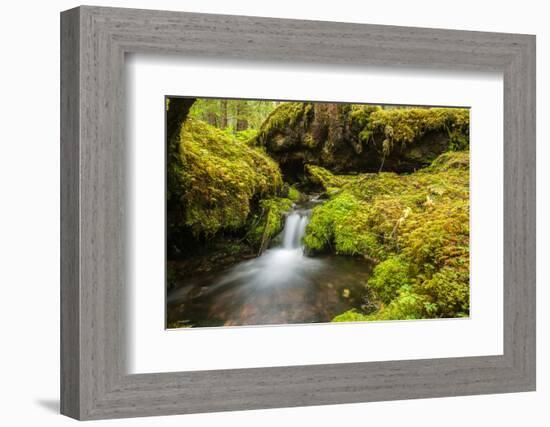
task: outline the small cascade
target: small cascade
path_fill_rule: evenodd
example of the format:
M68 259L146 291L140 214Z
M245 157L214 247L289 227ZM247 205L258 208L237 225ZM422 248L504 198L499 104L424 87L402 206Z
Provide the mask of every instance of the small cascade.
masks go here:
M288 213L283 230L283 240L282 245L284 249L296 249L302 247L302 239L305 234L306 227L309 221L310 211L308 210L296 210Z
M370 270L365 268L365 260L361 258L326 256L311 257L304 254L302 241L314 207L323 202L316 197L312 197L308 201L297 204L287 213L283 229L275 241L277 245L266 248L260 256L242 261L227 269L210 272L206 279L190 279L188 287L171 293L168 297L168 306L173 316L181 317L182 306L186 307L185 318L200 326L212 326L212 318L218 319L216 326L325 322L329 321L336 315L353 308L359 308L362 300L344 297L350 292L359 294L364 292L364 285L370 276Z

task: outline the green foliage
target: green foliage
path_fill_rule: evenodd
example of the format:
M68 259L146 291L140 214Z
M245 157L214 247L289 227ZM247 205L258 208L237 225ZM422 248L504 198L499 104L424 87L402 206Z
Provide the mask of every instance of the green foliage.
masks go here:
M364 129L368 126L370 119L371 114L378 111L382 111L382 107L378 105L359 104L355 104L351 106L350 117L353 122L357 124L360 129Z
M249 129L241 130L243 131L234 132L235 138L240 141L246 142L246 143L251 145L251 140L252 142L255 138L258 132L258 130L251 128L247 128Z
M294 186L290 186L288 189L288 196L287 196L291 201L296 202L300 201L302 199L302 195L301 194Z
M391 108L387 109L381 109L373 112L364 120L368 122L366 128L371 132L379 132L384 134L388 145L387 149L391 150L395 144L411 144L429 132L439 130L444 130L448 133L450 142L449 148L453 150L463 150L468 148L469 140L469 110L456 108Z
M429 304L425 297L414 292L412 286L406 285L399 289L395 298L387 305L383 305L377 312L370 314L363 314L354 309L345 312L333 318L333 322L377 321L400 320L410 320L426 318L429 308Z
M192 229L194 234L209 236L221 230L236 230L244 226L250 213L253 199L267 198L275 195L282 185L282 178L277 164L261 150L249 146L245 143L231 137L222 131L201 121L188 117L181 131L179 144L169 166L173 179L169 179L169 196L178 198L181 206L184 224Z
M460 269L449 267L445 267L434 274L432 278L421 283L417 288L417 293L427 296L428 299L433 302L433 309L435 314L439 317L457 317L468 316L469 312L469 272L464 269Z
M287 198L268 198L270 199L265 199L260 202L260 213L252 220L253 224L247 236L247 240L254 245L258 245L262 248L274 237L282 230L284 214L292 208L293 202Z
M406 285L399 289L397 297L391 301L388 305L384 305L379 311L366 316L366 320L372 321L393 320L407 320L420 319L428 317L429 313L428 314L429 303L425 297L416 293L413 287Z
M188 117L198 120L206 122L212 125L216 125L218 127L222 127L220 126L221 104L221 100L217 99L201 98L197 98L190 110Z
M360 313L354 309L345 312L339 315L335 316L332 320L332 322L352 322L365 321L369 320L367 315Z
M343 193L337 197L314 209L311 219L307 227L304 242L306 249L309 253L324 252L332 249L335 253L343 255L356 255L361 254L370 258L377 258L383 249L377 240L377 236L369 230L369 224L368 207L363 203L359 201L350 193Z
M415 144L431 132L447 132L448 138L447 152L434 159L431 165L408 175L385 172L354 175L336 175L317 165L304 165L309 183L324 187L328 201L314 208L304 239L305 250L310 254L329 252L341 255L363 256L377 264L366 286L375 298L376 312L368 314L352 310L335 317L334 321L413 319L431 317L469 316L469 155L467 151L469 136L469 110L463 109L429 108L393 108L365 105L351 105L335 108L332 103L320 108L311 103L295 102L276 103L259 101L198 99L190 110L179 137L171 137L169 142L168 201L178 207L179 224L189 228L195 237L232 236L245 246L259 247L260 251L282 230L284 216L302 196L296 188L283 183L279 165L261 149L269 139L274 141L273 151L282 147L292 152L298 146L331 159L330 167L337 166L335 154L325 153L332 148L337 152L339 143L353 145L356 154L367 153L384 158L398 149ZM419 149L418 154L429 161L433 158ZM283 162L287 155L284 151L278 161Z
M286 102L279 105L267 118L259 130L255 143L265 148L279 163L285 176L303 176L303 171L298 162L308 163L325 167L333 171L380 171L384 168L401 172L409 172L426 166L443 151L457 151L469 149L469 110L458 108L415 108L327 103Z
M445 204L432 202L427 215L416 211L400 227L399 243L402 248L402 252L411 262L411 272L416 275L429 277L439 269L445 267L462 268L467 265L469 253L469 200L447 200Z
M308 148L312 149L316 147L318 143L318 141L314 139L312 135L309 133L305 133L302 139L302 144L306 146Z
M450 151L442 154L431 163L430 170L439 171L446 171L450 169L459 169L468 170L469 166L469 151L464 151L454 152Z
M457 108L421 108L385 107L366 105L354 105L351 110L350 117L358 134L359 140L366 145L373 143L374 134L381 135L383 154L388 155L393 149L395 145L401 146L415 143L428 133L432 131L445 131L449 137L449 144L448 149L455 151L469 149L469 109Z
M323 187L329 194L333 193L339 190L343 186L346 181L347 177L338 176L333 174L327 170L319 166L311 165L306 165L305 169L308 174L308 179L310 183L319 185Z
M404 260L397 256L393 256L378 264L373 270L373 274L369 280L368 283L369 288L375 292L379 300L386 304L389 303L397 297L399 290L402 286L410 284L409 273L409 266Z
M370 320L387 320L396 318L445 317L468 316L469 309L469 152L451 152L442 155L429 167L408 175L399 175L392 173L366 174L354 176L335 176L319 167L308 167L311 178L322 184L331 196L329 201L314 210L303 241L309 253L331 251L340 254L361 255L378 262L368 285L378 298L382 307L380 311L370 316Z
M305 102L284 102L277 106L266 119L259 129L258 138L261 144L278 132L285 132L293 128L298 125L304 127L308 124L305 120L313 109L313 104ZM306 138L305 145L314 143Z
M239 140L246 141L253 139L264 120L276 107L276 102L260 100L222 99L198 98L189 112L189 117L206 122L230 133L235 135Z

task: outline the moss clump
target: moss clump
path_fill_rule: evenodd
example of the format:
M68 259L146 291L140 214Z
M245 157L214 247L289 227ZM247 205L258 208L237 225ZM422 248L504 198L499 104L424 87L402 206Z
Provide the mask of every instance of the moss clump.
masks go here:
M332 321L337 322L364 321L410 320L426 318L426 307L429 307L429 303L425 297L416 293L412 286L404 285L398 291L398 295L387 305L383 305L377 312L370 314L364 314L354 310L350 310L335 317Z
M293 201L287 198L271 198L260 201L260 212L253 218L251 227L247 235L247 240L254 246L258 247L260 252L264 250L270 240L278 234L282 230L284 214L292 208Z
M254 141L257 135L257 130L252 128L248 128L246 129L241 131L237 131L233 134L236 139L240 141L244 142L248 145L253 145L253 141ZM227 129L231 132L224 131L227 133L231 134L232 128Z
M353 309L345 312L339 315L335 316L332 320L332 322L352 322L365 321L369 320L367 315L360 313L357 310Z
M393 171L401 173L409 173L427 166L439 155L448 151L467 150L469 145L469 110L464 108L386 107L367 105L289 102L282 104L273 111L263 124L256 138L256 144L264 147L279 163L285 176L294 180L304 178L304 164L317 165L338 173Z
M348 177L335 175L323 168L318 166L312 165L306 165L305 169L308 174L308 180L310 184L318 185L324 188L327 192L329 194L333 193L337 191L348 181L349 181Z
M340 254L364 256L378 262L368 285L377 296L381 307L377 314L370 315L369 319L444 317L468 316L469 310L469 152L444 153L429 167L408 175L385 173L335 177L319 168L309 168L326 188L331 197L327 203L314 209L303 243L309 252L331 251Z
M368 282L369 288L374 291L378 299L383 303L388 304L398 296L400 288L405 285L409 285L409 265L400 256L393 256L378 264L374 269L372 275Z
M181 223L190 228L195 236L210 236L221 230L236 230L244 227L250 214L253 201L271 197L276 194L282 185L282 179L278 165L260 149L254 148L216 128L196 119L188 118L183 125L176 150L171 155L169 166L169 199L175 198L180 208Z
M354 104L351 108L350 115L351 120L356 124L358 128L363 129L367 129L370 119L371 114L375 112L382 111L382 106L378 105L358 104Z
M288 190L288 196L287 196L292 202L296 202L300 201L303 197L301 193L293 186L290 186Z
M450 169L459 169L468 170L469 166L469 154L468 150L463 152L450 152L444 153L434 160L431 165L429 170L438 171L446 171Z
M313 109L313 104L305 102L283 102L276 109L271 112L262 125L258 133L258 139L261 141L265 141L277 133L281 132L285 132L297 126L306 127L308 116ZM314 143L310 140L306 140L305 143L309 145Z
M368 207L350 193L345 192L314 209L304 240L306 251L310 253L315 253L331 251L341 255L363 255L372 259L377 259L383 251L383 247L379 243L376 234L371 232L369 220Z
M393 108L391 109L381 109L371 112L367 110L361 113L356 113L356 117L366 124L365 129L368 135L375 133L382 133L385 137L387 155L396 144L405 145L414 143L431 131L439 131L443 130L449 135L449 150L463 150L468 148L469 138L469 110L458 108ZM363 116L368 114L368 118Z
M469 311L469 272L466 268L444 267L432 275L431 279L425 281L417 289L418 292L426 296L429 301L433 301L432 308L439 316L444 317L466 316Z
M426 297L417 293L414 286L404 285L398 291L398 296L388 304L382 306L380 310L372 314L368 315L366 320L410 320L430 317L433 312L432 304L428 301Z

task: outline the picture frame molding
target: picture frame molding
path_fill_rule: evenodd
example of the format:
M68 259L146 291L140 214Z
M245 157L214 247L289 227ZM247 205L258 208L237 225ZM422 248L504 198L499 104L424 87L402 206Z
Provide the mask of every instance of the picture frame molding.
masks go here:
M536 389L535 194L535 35L480 32L159 11L83 6L61 12L61 413L82 420L333 404L388 400L530 391ZM126 284L128 275L126 210L127 166L125 135L125 101L124 58L131 53L164 54L193 57L292 62L298 64L329 64L353 67L368 65L503 72L504 88L504 260L503 355L412 360L145 374L126 374Z

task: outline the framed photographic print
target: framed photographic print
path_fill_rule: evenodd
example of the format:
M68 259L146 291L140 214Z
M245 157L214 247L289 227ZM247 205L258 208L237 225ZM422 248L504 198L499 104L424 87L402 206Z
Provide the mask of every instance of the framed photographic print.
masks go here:
M166 315L168 328L287 324L469 317L469 109L406 106L259 100L167 97L166 227L167 281Z
M62 13L61 115L62 207L61 412L78 420L251 409L535 390L535 36L94 7L82 6Z

